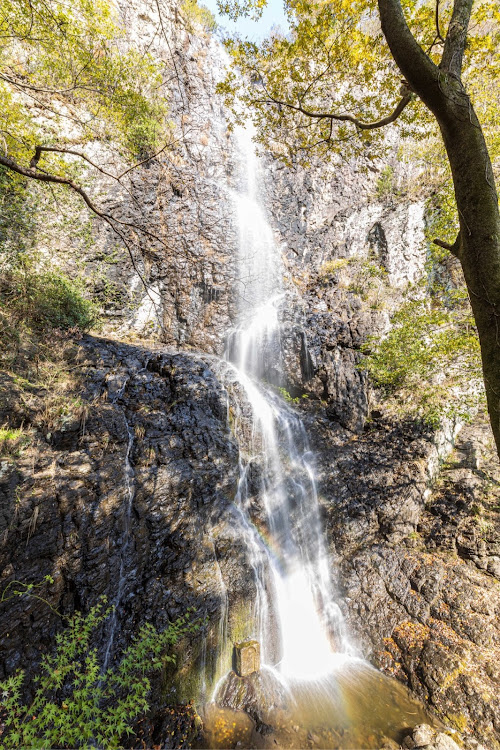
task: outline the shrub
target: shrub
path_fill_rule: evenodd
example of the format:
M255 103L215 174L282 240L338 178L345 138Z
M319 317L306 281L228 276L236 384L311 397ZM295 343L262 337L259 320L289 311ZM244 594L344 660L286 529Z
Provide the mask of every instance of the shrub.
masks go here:
M397 196L399 192L396 185L396 181L393 167L389 165L385 166L377 180L375 188L375 192L376 196L380 201L390 197Z
M29 704L24 704L21 697L24 677L22 670L0 683L1 711L0 748L24 747L37 748L69 747L74 748L86 747L117 748L123 737L132 734L135 719L149 710L148 697L151 686L148 674L175 660L175 656L168 652L181 636L198 628L198 622L188 622L189 614L171 623L165 631L159 633L149 624L142 626L133 642L124 653L117 667L102 673L96 649L92 647L92 636L112 611L104 597L85 615L77 613L69 619L67 627L56 636L56 650L54 655L43 655L35 682L34 696ZM20 585L13 595L34 594L34 585Z
M52 328L68 329L77 327L82 330L87 330L97 324L99 319L98 310L95 304L84 297L82 284L70 279L61 272L44 270L38 272L34 269L18 267L8 272L4 277L0 297L0 303L16 317L25 321L28 326L40 331Z
M37 192L35 188L28 189L24 181L0 167L0 336L8 345L19 333L20 323L30 330L41 331L52 328L70 329L75 327L86 330L96 325L99 319L97 306L85 297L83 281L70 279L60 270L53 270L35 252L36 236Z
M392 317L393 328L383 340L372 337L363 348L367 356L360 366L368 371L376 384L381 387L398 411L421 419L436 428L443 416L457 416L467 419L476 405L482 392L479 342L470 313L447 309L441 301L435 300L433 305L425 298L409 299Z

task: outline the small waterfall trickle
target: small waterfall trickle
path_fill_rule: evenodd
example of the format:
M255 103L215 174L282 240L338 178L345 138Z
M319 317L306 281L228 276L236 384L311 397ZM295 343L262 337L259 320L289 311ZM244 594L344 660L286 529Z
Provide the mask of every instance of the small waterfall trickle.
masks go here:
M134 431L127 418L125 408L121 407L121 413L127 435L127 444L123 464L123 472L126 495L125 506L123 512L123 529L120 547L120 562L118 580L115 594L111 601L113 608L109 622L107 638L105 642L102 675L108 669L112 654L117 630L120 625L120 607L131 571L127 571L127 559L131 542L131 518L136 490L135 481L135 472L130 459L134 445L135 436ZM128 372L110 401L114 405L118 405L119 400L123 397L131 376ZM151 358L147 357L142 367L135 372L135 377L146 371Z
M113 608L108 627L109 631L105 649L102 670L103 674L107 671L112 653L116 632L119 621L119 609L125 589L127 579L126 564L126 559L130 543L130 522L135 492L135 473L130 461L130 457L134 442L134 433L123 411L123 418L128 436L124 462L124 472L126 495L126 502L123 517L123 540L120 552L120 562L118 584L115 595L112 601ZM122 393L126 386L125 382Z

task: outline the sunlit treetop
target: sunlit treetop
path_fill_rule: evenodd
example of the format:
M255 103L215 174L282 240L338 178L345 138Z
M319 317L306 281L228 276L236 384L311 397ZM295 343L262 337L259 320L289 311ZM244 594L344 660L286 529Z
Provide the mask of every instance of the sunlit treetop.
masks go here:
M284 0L290 31L285 35L276 31L260 44L236 37L225 41L235 66L219 88L237 116L250 115L256 122L259 141L286 161L297 155L306 161L315 153L324 158L336 153L370 152L367 143L380 147L386 125L397 120L402 134L422 139L437 129L432 117L402 79L382 33L376 0ZM499 112L496 106L500 73L500 7L496 0L476 0L470 27L462 77L490 139L500 130ZM402 0L408 25L422 48L437 65L440 61L452 10L452 0ZM223 1L218 7L234 19L241 15L258 17L265 0ZM491 97L496 87L497 97Z

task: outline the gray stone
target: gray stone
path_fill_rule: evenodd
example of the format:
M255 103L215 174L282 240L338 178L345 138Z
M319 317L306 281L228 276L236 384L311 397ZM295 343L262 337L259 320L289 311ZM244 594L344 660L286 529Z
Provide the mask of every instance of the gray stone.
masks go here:
M434 737L436 733L430 726L425 724L422 724L415 727L412 734L412 738L417 748L423 747L431 744Z
M444 733L438 733L433 743L433 747L437 750L460 750L460 746L448 735Z

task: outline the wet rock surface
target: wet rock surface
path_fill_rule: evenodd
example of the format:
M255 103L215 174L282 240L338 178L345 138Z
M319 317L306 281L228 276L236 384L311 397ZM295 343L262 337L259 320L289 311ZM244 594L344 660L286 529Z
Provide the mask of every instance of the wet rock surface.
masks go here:
M270 671L262 670L243 677L232 670L227 676L217 692L216 701L218 706L244 712L253 719L257 733L264 735L272 734L273 728L270 723L274 714L278 711L287 710L288 697L282 685Z
M210 363L197 357L84 337L68 365L77 376L79 405L55 426L37 420L47 407L47 394L33 390L4 374L0 384L1 416L36 428L35 444L14 458L1 460L0 501L2 590L13 579L34 582L51 573L55 583L43 589L43 597L63 614L90 607L101 593L114 600L124 550L124 592L118 606L119 620L113 651L119 653L142 622L149 621L161 629L191 606L210 619L205 633L181 645L179 668L154 695L155 706L187 699L200 690L201 667L215 675L220 628L228 612L234 630L244 622L255 593L242 541L232 523L231 507L238 476L238 451L228 425L227 393L221 388ZM492 748L498 747L499 719L498 685L500 592L496 565L499 554L498 501L500 477L485 423L465 428L451 457L431 490L429 466L435 466L437 450L432 435L409 424L395 424L379 416L360 435L349 431L307 399L299 403L317 458L322 511L328 534L339 601L359 650L389 675L401 680L450 726ZM0 612L2 676L22 666L30 671L43 652L50 649L61 621L43 602L25 597L5 604ZM130 459L134 487L129 542L124 540L124 511L127 499L125 461L131 433ZM260 473L256 461L254 482Z
M237 449L228 429L226 396L206 364L200 360L86 337L81 343L70 366L79 375L78 414L66 423L66 429L48 431L41 426L31 447L13 460L2 460L0 482L0 562L2 591L9 581L38 582L49 573L55 581L40 593L62 616L82 608L85 612L102 594L117 605L118 621L113 653L119 653L143 621L162 629L192 606L197 616L209 617L207 629L196 635L194 651L184 643L185 658L181 661L177 683L169 682L169 701L196 693L201 679L200 651L205 637L210 645L208 661L214 658L223 598L217 549L231 548L223 563L225 580L233 580L233 597L252 598L251 577L230 525L221 517L233 499L237 480ZM41 653L52 648L54 635L62 621L43 601L22 596L2 605L0 616L0 668L2 677L21 667L31 672ZM43 410L48 394L33 394L27 407L25 390L2 390L2 407L25 423ZM125 521L130 481L133 492L129 535ZM125 577L122 598L115 602L121 573ZM127 477L127 451L133 476ZM110 636L103 632L101 644ZM68 396L69 409L74 395Z
M476 736L489 747L499 747L500 713L498 660L500 655L500 586L496 567L500 534L497 499L500 495L500 473L485 421L463 428L455 451L444 466L437 483L429 490L428 468L435 450L431 434L419 433L410 425L396 425L379 420L360 436L347 441L340 431L316 420L315 436L322 478L321 492L329 539L338 574L339 594L349 627L363 653L388 674L403 681L450 726L468 736Z

